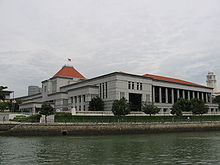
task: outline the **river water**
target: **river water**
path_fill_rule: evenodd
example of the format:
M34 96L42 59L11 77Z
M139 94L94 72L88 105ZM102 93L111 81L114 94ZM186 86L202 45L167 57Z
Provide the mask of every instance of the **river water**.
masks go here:
M201 164L207 165L211 164L215 165L220 163L220 132L203 132L199 133L177 133L159 134L137 135L94 136L87 136L71 137L67 136L53 137L47 137L43 136L37 137L0 137L0 165L4 165L6 164L10 165L14 164L19 165L39 164L64 165L70 164L89 165L98 164L103 165L114 164L119 165L126 164L124 165L151 164L194 164L192 165Z

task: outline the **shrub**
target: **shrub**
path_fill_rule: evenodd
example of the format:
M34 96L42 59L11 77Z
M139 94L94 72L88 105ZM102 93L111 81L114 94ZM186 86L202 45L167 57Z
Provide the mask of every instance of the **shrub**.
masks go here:
M191 101L190 100L181 98L182 99L178 99L176 103L174 103L172 108L171 109L171 114L179 116L182 116L182 112L187 112L192 111Z
M115 116L124 116L130 113L130 108L129 104L125 98L124 97L119 100L115 100L113 103L112 107L112 111Z
M103 100L99 97L96 97L92 98L92 99L89 103L89 110L94 111L103 111L104 109L104 104Z
M191 100L192 112L194 114L200 114L201 115L208 112L208 108L209 109L207 105L205 105L203 101L198 99L193 99Z
M159 113L160 109L151 103L149 103L145 102L142 106L142 110L145 114L149 114L151 117L152 114L156 114Z
M36 114L34 115L28 116L20 115L16 116L13 120L10 121L24 122L39 122L41 117L41 115L40 114Z

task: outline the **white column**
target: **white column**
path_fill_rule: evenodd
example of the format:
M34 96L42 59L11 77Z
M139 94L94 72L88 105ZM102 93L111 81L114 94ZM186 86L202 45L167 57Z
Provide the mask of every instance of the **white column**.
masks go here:
M165 88L166 96L166 103L168 103L168 88Z
M32 107L32 114L35 114L36 112L36 107Z
M202 93L202 99L204 102L204 93L202 91L201 95Z
M153 90L152 101L152 103L155 103L155 88L156 87L152 86Z
M159 87L159 103L162 103L162 89L163 88Z
M210 92L209 96L210 100L210 103L212 103L212 97Z
M177 89L177 99L181 98L180 97L180 91L181 90Z
M192 91L193 93L192 97L195 98L195 91Z
M208 99L208 93L206 93L206 102L208 103L209 102Z
M172 104L174 104L174 89L170 89L172 90Z
M201 98L200 97L200 92L197 92L197 99Z
M188 100L190 100L190 91L187 91L188 95Z

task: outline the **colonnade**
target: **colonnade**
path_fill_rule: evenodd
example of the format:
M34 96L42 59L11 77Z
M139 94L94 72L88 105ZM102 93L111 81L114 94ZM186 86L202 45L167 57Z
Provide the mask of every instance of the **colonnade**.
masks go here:
M211 97L211 93L204 92L198 91L187 90L181 89L171 88L156 86L152 86L152 91L153 97L152 95L153 100L151 100L155 103L168 103L172 104L175 103L176 100L180 98L183 98L191 100L191 99L196 98L203 100L206 103L210 103L212 102Z

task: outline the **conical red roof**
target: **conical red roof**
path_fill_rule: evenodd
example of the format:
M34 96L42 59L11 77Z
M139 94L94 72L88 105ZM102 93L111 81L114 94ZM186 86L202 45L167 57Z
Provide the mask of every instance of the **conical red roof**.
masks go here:
M78 72L74 67L69 66L65 66L57 72L53 77L67 77L80 78L84 79L85 77Z

